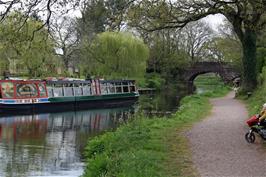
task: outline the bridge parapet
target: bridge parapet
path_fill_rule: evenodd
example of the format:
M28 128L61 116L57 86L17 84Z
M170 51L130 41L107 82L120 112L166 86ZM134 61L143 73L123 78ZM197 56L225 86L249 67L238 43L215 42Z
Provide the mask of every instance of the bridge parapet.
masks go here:
M215 73L219 74L224 81L224 82L228 83L234 80L235 78L240 77L240 73L230 64L232 63L220 62L197 62L190 67L186 69L186 70L183 77L184 81L188 83L189 90L194 87L193 84L194 79L199 75L209 73Z

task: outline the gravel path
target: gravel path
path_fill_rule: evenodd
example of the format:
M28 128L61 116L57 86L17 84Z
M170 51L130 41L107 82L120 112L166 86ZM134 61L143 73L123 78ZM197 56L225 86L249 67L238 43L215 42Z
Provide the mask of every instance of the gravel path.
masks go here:
M248 117L247 111L242 103L237 100L233 99L234 93L232 92L223 98L214 99L210 100L213 106L212 112L210 116L201 122L195 125L187 134L188 139L189 139L192 151L192 155L194 164L199 173L203 177L266 177L266 151L262 146L263 142L257 136L256 139L255 144L249 144L245 141L244 136L248 129L245 122Z

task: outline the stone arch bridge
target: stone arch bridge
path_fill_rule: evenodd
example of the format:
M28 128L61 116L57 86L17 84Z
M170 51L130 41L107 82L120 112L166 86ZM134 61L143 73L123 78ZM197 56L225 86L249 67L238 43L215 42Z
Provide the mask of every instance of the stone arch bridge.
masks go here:
M188 83L188 89L189 93L193 93L194 89L194 85L193 82L196 77L202 74L211 73L215 73L219 74L222 79L225 83L229 83L233 81L235 79L239 77L240 77L240 72L238 71L229 64L231 63L219 62L196 62L191 66L185 69L184 75L183 76L183 80Z

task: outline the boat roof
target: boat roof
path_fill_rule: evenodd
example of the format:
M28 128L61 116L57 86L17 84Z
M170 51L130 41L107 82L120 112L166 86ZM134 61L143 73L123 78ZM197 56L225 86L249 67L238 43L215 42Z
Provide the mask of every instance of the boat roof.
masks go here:
M55 81L53 80L51 81L46 81L47 84L88 84L92 83L93 80L71 80L73 81L65 80L59 80ZM102 83L119 83L124 82L129 83L133 83L136 81L134 80L98 80Z
M8 79L4 80L0 80L0 82L11 82L22 83L20 82L31 83L31 82L34 83L46 82L43 80L31 80L17 79Z
M100 82L105 83L112 83L125 82L135 82L135 80L100 80Z
M92 83L93 80L36 80L38 79L31 80L15 79L9 79L5 80L0 80L0 82L14 82L19 83L23 82L28 83L33 82L31 83L41 82L45 82L49 85L50 84L88 84ZM119 83L123 82L126 83L135 83L135 80L98 80L102 83Z
M56 80L50 80L52 81L47 81L45 82L49 85L56 84L87 84L92 82L88 80L80 81L82 80L75 80L71 81L65 80L60 80L54 81Z

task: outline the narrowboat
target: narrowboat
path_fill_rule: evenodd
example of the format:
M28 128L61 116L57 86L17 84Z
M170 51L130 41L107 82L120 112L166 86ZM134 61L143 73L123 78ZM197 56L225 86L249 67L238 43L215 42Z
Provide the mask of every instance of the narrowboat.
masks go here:
M0 80L0 113L16 114L18 113L51 112L56 112L71 111L79 109L105 108L122 107L131 105L139 98L139 94L134 80L100 80L96 79L97 80L26 80Z

